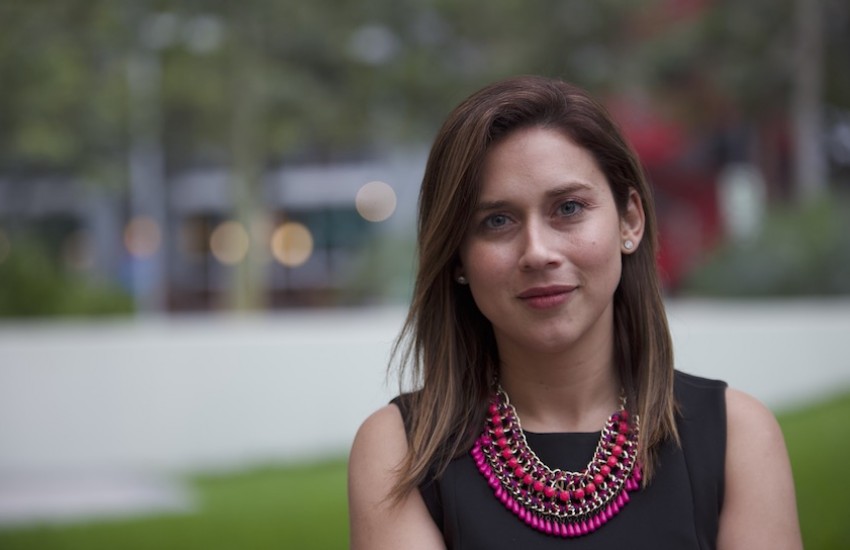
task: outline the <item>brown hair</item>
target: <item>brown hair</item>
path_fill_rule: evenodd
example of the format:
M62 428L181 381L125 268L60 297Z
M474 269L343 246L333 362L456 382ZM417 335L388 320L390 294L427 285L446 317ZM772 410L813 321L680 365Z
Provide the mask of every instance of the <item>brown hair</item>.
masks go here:
M409 395L408 426L409 449L392 496L399 498L430 478L440 475L451 459L470 449L483 424L486 404L500 362L490 322L478 310L467 287L454 283L459 248L478 198L481 168L489 146L512 131L533 126L558 129L591 153L606 176L621 215L625 210L631 188L639 194L645 213L644 237L633 254L623 255L622 277L614 295L614 358L631 407L641 418L639 456L648 480L652 476L658 444L669 437L678 441L674 418L672 342L663 305L656 265L657 231L651 194L636 156L603 106L582 90L565 82L527 75L498 82L475 93L453 110L436 136L426 167L419 198L418 237L418 269L410 310L392 355L399 360L400 380L408 379L422 389Z

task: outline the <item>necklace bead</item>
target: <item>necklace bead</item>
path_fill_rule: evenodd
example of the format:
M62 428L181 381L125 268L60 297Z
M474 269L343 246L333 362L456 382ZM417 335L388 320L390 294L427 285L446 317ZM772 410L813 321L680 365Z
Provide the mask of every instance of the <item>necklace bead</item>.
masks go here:
M592 459L582 471L576 472L551 469L541 461L528 445L518 417L506 394L501 388L497 388L488 407L489 419L470 453L478 469L487 481L497 499L507 508L532 528L550 535L562 537L573 537L585 535L596 530L616 515L629 500L629 492L640 489L641 469L636 461L639 421L637 415L630 415L625 407L625 398L621 398L621 408L610 416L603 429Z

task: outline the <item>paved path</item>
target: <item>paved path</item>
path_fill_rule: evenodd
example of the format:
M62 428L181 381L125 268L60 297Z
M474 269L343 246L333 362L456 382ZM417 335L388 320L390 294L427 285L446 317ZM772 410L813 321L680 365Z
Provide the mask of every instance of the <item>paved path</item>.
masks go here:
M78 488L62 493L75 511L86 510L66 494L84 495L78 480L91 480L103 496L102 478L126 480L126 493L145 492L132 483L147 476L220 469L307 458L328 453L344 454L361 420L397 392L384 376L389 349L404 316L400 308L241 316L8 324L0 325L0 519L22 516L21 509L28 501L33 517L50 515L32 499L35 493L54 494L57 486ZM723 379L761 399L775 409L785 409L834 392L850 390L850 299L840 300L744 303L672 302L668 311L676 346L677 365L684 371ZM171 505L181 508L187 499L178 492Z

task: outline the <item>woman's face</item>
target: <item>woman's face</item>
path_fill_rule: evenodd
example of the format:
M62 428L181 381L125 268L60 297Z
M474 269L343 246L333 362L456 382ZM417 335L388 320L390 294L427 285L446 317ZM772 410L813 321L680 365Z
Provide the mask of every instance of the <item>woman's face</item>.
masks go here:
M643 212L638 195L632 190L625 214L620 216L607 180L590 153L556 130L534 127L515 131L493 145L485 158L482 175L480 198L461 246L459 272L466 277L478 308L492 324L501 352L515 351L556 352L572 350L581 345L597 346L611 344L613 329L613 296L621 276L621 254L629 253L624 242L632 240L632 252L638 247L643 227Z

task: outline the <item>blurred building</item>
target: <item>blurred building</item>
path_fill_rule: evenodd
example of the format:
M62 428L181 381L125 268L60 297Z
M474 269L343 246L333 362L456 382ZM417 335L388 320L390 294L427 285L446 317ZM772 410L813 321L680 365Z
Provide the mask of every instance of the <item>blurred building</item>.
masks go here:
M0 230L7 236L27 235L47 245L50 254L66 268L94 282L118 285L132 292L135 262L142 262L154 252L162 255L166 268L159 283L164 289L166 309L173 311L209 310L225 307L241 263L256 262L262 305L273 308L297 305L336 305L374 298L343 291L370 266L364 264L364 254L376 239L412 237L419 182L424 164L424 153L400 154L383 159L334 164L286 166L267 171L262 178L251 223L238 220L231 173L223 168L199 168L173 175L164 185L165 227L146 219L131 219L127 193L61 177L16 179L0 177ZM384 182L384 219L373 221L357 201L358 194L369 182Z

